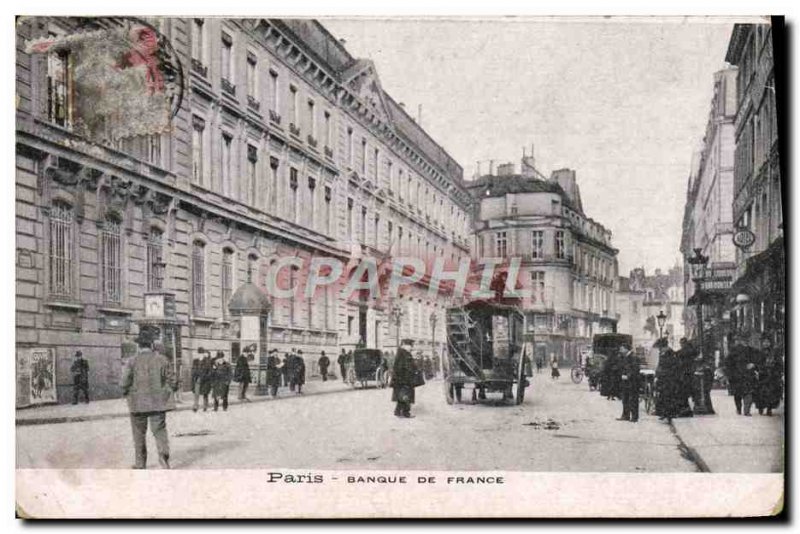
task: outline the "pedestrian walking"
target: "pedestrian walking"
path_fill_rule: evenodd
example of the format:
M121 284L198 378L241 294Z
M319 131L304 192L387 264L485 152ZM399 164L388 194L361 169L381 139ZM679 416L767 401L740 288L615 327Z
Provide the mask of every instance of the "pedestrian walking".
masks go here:
M162 468L170 469L170 454L167 430L166 413L175 408L173 392L177 390L177 384L169 360L163 355L164 349L162 342L155 341L161 332L156 326L141 326L136 342L139 348L138 353L126 367L122 382L123 395L126 397L130 413L135 455L134 469L145 469L147 464L146 432L149 425L156 442L159 462Z
M679 362L675 353L669 346L667 340L662 338L657 341L653 346L659 350L658 364L656 370L656 402L655 413L660 419L670 421L679 415L679 398L681 394L680 373L681 372Z
M252 377L249 365L249 361L253 356L250 350L239 355L236 362L236 366L234 371L233 380L239 383L240 387L238 397L241 402L250 402L246 394L248 387L252 380Z
M214 411L217 411L221 402L223 411L227 411L228 405L228 398L231 380L232 380L232 372L230 364L224 358L224 354L220 351L217 356L213 370L213 401Z
M621 366L620 387L620 392L622 397L623 411L621 416L618 420L637 422L639 414L639 393L641 385L641 379L639 361L632 351L623 346L619 348Z
M551 378L554 380L558 379L560 376L559 366L557 357L555 355L551 355L551 360L550 364L551 368Z
M289 353L285 353L281 368L281 374L283 381L283 385L289 387L290 391L294 391L291 381L290 374L291 376L291 369L294 357L294 349Z
M346 367L347 357L346 352L343 347L340 354L337 359L337 362L339 366L341 378L342 378L343 382L346 382Z
M675 354L677 361L676 373L678 382L675 389L676 397L675 401L676 417L693 416L693 410L689 403L690 397L694 405L697 406L701 392L695 391L699 385L695 378L695 370L697 362L698 353L685 337L679 340L680 348Z
M323 350L319 359L318 364L322 378L322 381L325 382L327 381L328 372L328 368L330 364L330 359L326 355L324 350Z
M209 351L203 351L204 356L200 361L198 367L197 388L197 392L194 397L193 411L198 411L198 401L201 396L203 400L203 411L207 411L209 404L209 399L208 397L212 390L213 384L213 366L214 362Z
M282 370L280 360L277 354L277 349L273 349L269 351L269 355L267 361L266 378L268 389L270 396L274 398L277 397L278 390L281 384L282 376Z
M536 358L536 370L537 374L541 373L544 363L544 358L540 356Z
M773 410L779 406L783 395L783 360L781 351L774 349L771 339L765 334L762 338L762 346L760 360L757 365L758 379L755 397L755 403L760 415L764 415L771 416Z
M417 367L410 351L414 341L408 339L404 339L397 351L394 363L392 378L392 401L396 403L394 415L398 417L410 418L413 417L410 412L411 406L415 401L415 389L419 384L420 379L422 379L421 372Z
M752 396L752 387L748 380L753 377L748 377L747 365L751 363L752 350L748 345L747 335L739 334L734 338L734 343L730 350L725 363L725 373L728 379L730 392L733 396L737 414L742 415L745 402L745 397L748 393ZM743 415L749 415L749 406Z
M88 404L90 402L89 397L89 362L83 358L82 351L78 350L74 356L74 360L70 369L73 380L73 405L77 404L79 399L79 395L82 391L84 398L84 402Z
M293 357L291 361L290 376L290 390L294 391L298 394L302 394L302 388L305 383L306 368L302 350L299 350Z

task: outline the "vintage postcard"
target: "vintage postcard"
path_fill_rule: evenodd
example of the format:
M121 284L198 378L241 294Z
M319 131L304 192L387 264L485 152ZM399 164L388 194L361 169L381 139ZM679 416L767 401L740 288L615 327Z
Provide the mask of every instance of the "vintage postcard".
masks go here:
M180 518L751 517L779 515L784 507L786 308L783 139L786 77L784 26L781 17L631 17L337 18L216 17L18 16L15 21L16 511L23 518Z

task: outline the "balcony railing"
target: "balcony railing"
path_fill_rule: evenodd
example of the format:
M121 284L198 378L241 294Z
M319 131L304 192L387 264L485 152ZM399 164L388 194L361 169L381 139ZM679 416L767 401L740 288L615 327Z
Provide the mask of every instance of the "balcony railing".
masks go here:
M207 77L208 67L203 65L201 61L192 57L191 61L191 65L192 71L202 76L203 77Z
M250 95L248 95L247 98L248 108L252 109L253 111L258 112L260 108L260 102Z
M236 86L229 81L225 77L221 78L221 86L223 91L233 96L235 96L236 90Z
M281 123L281 117L275 110L271 109L269 111L269 117L270 121L278 125Z
M290 123L289 126L289 130L292 135L297 136L299 137L300 133L300 128L296 125L294 123Z

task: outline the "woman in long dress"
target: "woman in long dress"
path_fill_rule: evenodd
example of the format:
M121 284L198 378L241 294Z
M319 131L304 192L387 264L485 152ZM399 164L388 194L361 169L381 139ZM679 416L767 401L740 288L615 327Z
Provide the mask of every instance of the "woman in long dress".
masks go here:
M559 378L560 377L559 366L557 358L554 354L551 359L551 378L554 380Z

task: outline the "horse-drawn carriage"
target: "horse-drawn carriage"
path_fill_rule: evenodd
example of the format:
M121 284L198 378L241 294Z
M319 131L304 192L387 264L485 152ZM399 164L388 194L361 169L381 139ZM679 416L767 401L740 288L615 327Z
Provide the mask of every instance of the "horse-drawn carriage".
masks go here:
M347 383L354 387L359 383L363 389L367 387L370 381L374 381L377 388L384 388L388 385L391 371L389 370L388 363L380 350L361 348L353 351L352 356L352 360L347 366Z
M503 400L513 399L516 404L523 403L525 390L529 382L526 378L532 376L529 359L525 352L523 340L524 317L517 306L493 303L481 300L471 302L465 305L448 308L446 313L447 323L447 350L440 363L447 403L461 402L463 388L468 384L472 385L472 400L485 399L487 392L500 392Z

